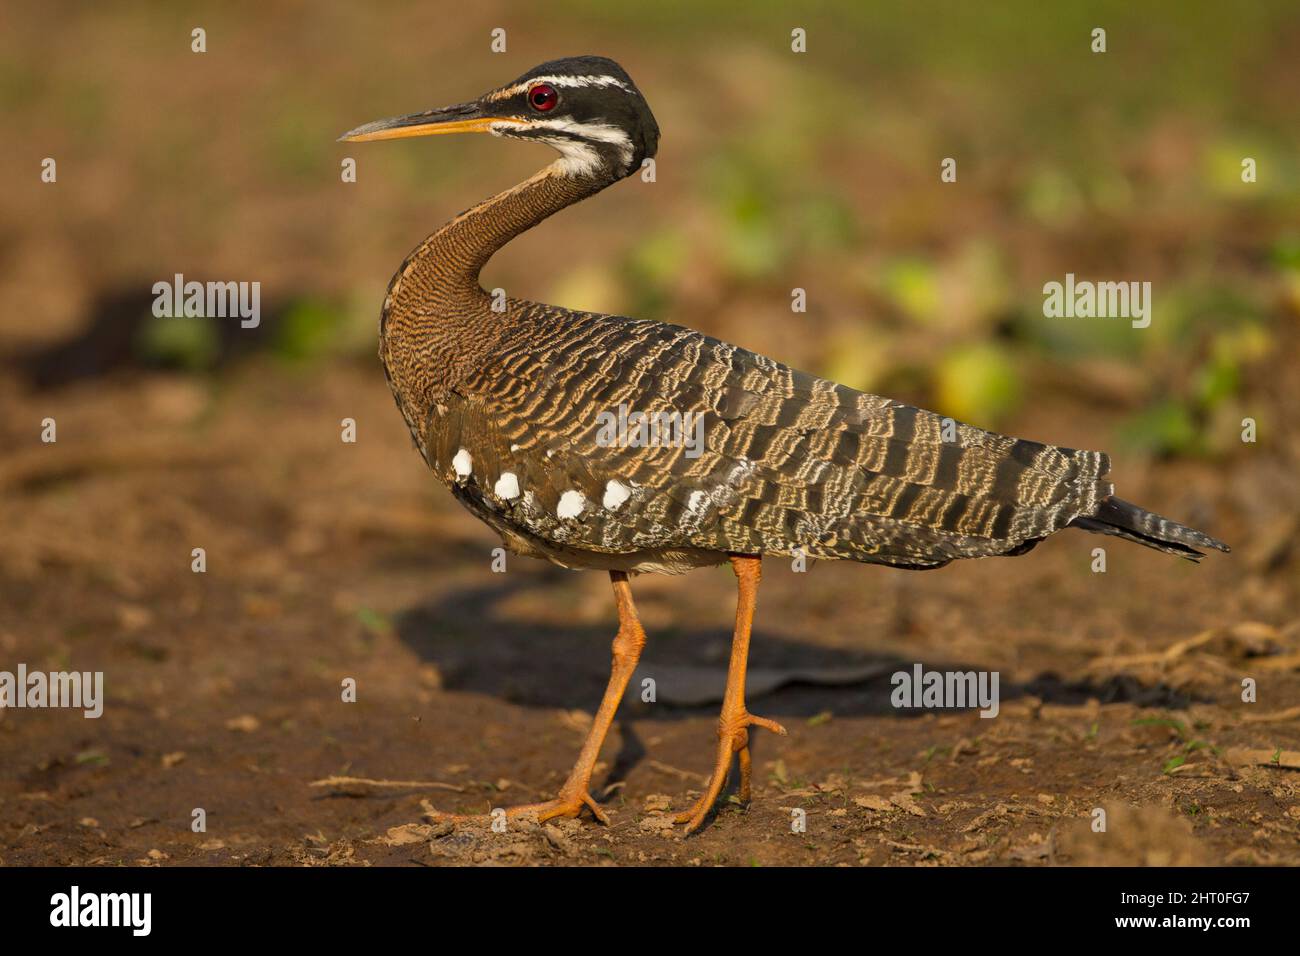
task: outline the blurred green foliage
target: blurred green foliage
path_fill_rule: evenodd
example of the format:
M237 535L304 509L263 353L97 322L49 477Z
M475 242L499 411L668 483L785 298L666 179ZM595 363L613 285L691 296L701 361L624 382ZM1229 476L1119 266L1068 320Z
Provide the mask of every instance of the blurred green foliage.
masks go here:
M941 410L961 420L978 422L1001 421L1020 401L1023 385L1014 356L995 343L978 343L949 350L938 363L934 371L937 401Z
M647 234L633 246L623 263L623 284L626 291L626 313L632 316L671 322L669 311L672 301L672 288L681 272L690 262L691 246L679 230L662 227Z
M650 8L591 0L556 0L511 20L511 53L489 55L474 25L430 37L417 28L437 12L330 8L310 19L310 43L283 45L300 27L298 14L210 12L210 55L196 59L181 43L194 19L183 4L68 17L68 36L85 57L59 56L57 72L19 48L0 51L0 105L45 129L69 127L94 155L60 158L61 173L91 171L99 195L146 183L122 208L92 214L135 227L120 253L152 264L175 244L201 260L238 228L248 262L299 260L283 273L313 292L280 291L293 300L261 345L290 364L372 353L381 290L347 285L386 279L378 262L395 262L423 231L509 181L485 163L518 163L525 146L469 137L456 145L410 142L357 150L359 183L341 188L334 137L348 126L383 115L457 102L545 58L582 51L614 55L638 78L663 126L660 176L640 217L588 254L554 256L535 294L562 305L676 322L721 335L738 314L773 316L795 286L809 289L807 331L782 358L864 390L894 391L980 426L1003 427L1040 394L1060 392L1082 364L1103 366L1139 384L1117 399L1123 441L1156 454L1205 454L1226 447L1210 424L1230 423L1253 385L1252 369L1276 355L1282 324L1300 313L1300 117L1294 83L1300 8L1277 0L1235 6L1206 0L1050 4L1020 0L996 4L831 1L796 7L780 1L664 0ZM1045 318L1041 286L1070 272L1088 279L1153 281L1153 325L1142 330L1116 319ZM149 320L137 345L151 361L202 371L219 360L220 343L211 322ZM146 108L120 123L148 86L138 73L123 83L103 65L125 55L117 36L127 36L169 69ZM591 236L575 216L543 227L576 247ZM335 284L341 251L365 244L364 268ZM347 67L319 69L320 50L350 38ZM938 160L958 157L958 182L939 184ZM807 29L808 54L789 52L791 27ZM1090 52L1090 31L1106 27L1108 52ZM1245 156L1257 161L1258 182L1240 180ZM242 86L236 49L256 74ZM505 282L538 276L528 261ZM123 160L123 169L95 167L97 157ZM302 263L319 270L318 282L300 279Z
M152 365L194 372L206 371L214 368L220 356L221 344L218 330L214 322L204 319L182 316L161 317L150 315L140 327L135 344L135 350L142 360Z
M340 335L346 322L346 312L327 302L316 299L300 299L289 306L274 333L272 348L277 357L291 361L301 361L319 358L340 348Z

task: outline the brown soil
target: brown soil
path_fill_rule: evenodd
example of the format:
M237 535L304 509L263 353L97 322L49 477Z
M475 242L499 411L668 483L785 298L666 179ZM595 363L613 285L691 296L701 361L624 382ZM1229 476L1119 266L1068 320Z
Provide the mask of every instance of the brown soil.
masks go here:
M1254 26L1231 8L1182 23L1113 10L1113 52L1090 59L1082 27L1029 6L990 20L982 8L844 4L808 21L816 52L791 55L784 7L666 5L654 19L618 4L358 5L231 5L28 5L7 12L0 36L0 94L12 147L0 160L0 669L104 671L107 705L97 721L66 710L0 710L0 864L817 864L1300 863L1300 466L1297 272L1280 266L1294 222L1295 21L1274 13ZM372 144L352 185L341 184L338 133L371 118L463 100L548 57L579 50L617 55L652 96L664 133L657 184L626 183L510 245L489 266L488 284L572 306L626 277L629 262L665 233L686 252L654 282L667 318L819 371L842 349L898 372L900 400L933 398L926 370L955 342L992 343L1065 271L1156 281L1162 304L1208 288L1211 326L1154 326L1151 339L1112 362L1011 350L1029 398L1004 431L1112 452L1120 494L1233 543L1198 566L1123 542L1069 531L1020 558L964 562L930 574L822 563L801 574L768 562L751 658L755 669L877 673L849 685L790 684L749 702L790 729L788 738L756 732L753 805L728 804L691 839L664 826L664 807L683 808L712 760L717 706L672 704L723 682L735 585L726 568L632 583L650 638L641 675L657 680L658 703L627 702L606 745L595 785L613 820L490 830L431 826L427 807L470 812L549 797L570 767L605 681L615 617L607 579L513 558L502 575L490 570L496 540L435 485L414 452L373 357L373 320L391 270L438 223L550 160L525 143ZM325 299L364 314L365 355L286 365L254 341L209 376L145 371L133 363L129 321L147 314L150 284L175 274L265 283L267 310ZM1239 312L1261 313L1269 342L1218 416L1213 458L1151 462L1114 445L1120 424L1164 398L1186 401L1220 330ZM994 669L1002 675L1000 716L896 710L888 675L919 661L931 668ZM931 263L940 315L916 319L880 283L893 258ZM737 238L775 250L755 277L726 259ZM822 199L850 220L847 238L798 226L822 215ZM1259 186L1235 185L1239 146L1261 149ZM17 356L87 333L97 335L37 366ZM1237 445L1237 411L1260 419L1260 442ZM938 161L956 148L961 185L937 183ZM791 321L789 288L810 288L810 313ZM490 30L509 21L510 54L489 53ZM312 786L333 776L417 784ZM209 30L209 53L190 52L195 18ZM1230 190L1214 191L1213 158L1227 159ZM43 156L59 157L58 184L38 180ZM58 443L38 441L43 418L57 419ZM1108 572L1092 573L1092 548L1106 547ZM344 417L359 423L355 445L339 440ZM206 573L191 572L193 548L206 549ZM1245 677L1257 681L1258 702L1241 701Z
M1211 529L1245 548L1198 565L1071 531L1022 558L968 562L927 574L821 563L802 575L769 561L752 659L754 668L938 667L998 669L1004 694L999 717L895 711L887 675L849 686L789 686L751 700L754 711L786 723L788 738L757 733L755 799L747 810L728 803L701 834L685 840L664 825L663 808L684 806L711 760L715 708L671 706L675 680L722 686L734 586L726 569L633 582L650 637L641 677L658 675L659 703L628 702L606 748L596 785L614 821L607 829L586 820L511 829L429 827L426 808L475 811L548 797L571 763L604 682L614 615L606 578L513 558L504 575L489 569L496 541L427 478L374 366L344 367L305 383L254 362L213 395L195 381L158 374L73 387L59 393L59 443L23 448L4 462L1 653L32 668L105 671L107 707L98 721L62 710L9 710L0 717L0 859L9 864L727 863L900 865L1079 862L1296 863L1300 858L1300 727L1295 565L1272 570L1239 519L1218 518ZM1232 495L1214 467L1168 466L1123 486L1128 496L1191 520ZM1239 497L1265 498L1267 468L1241 465L1231 475ZM14 420L40 420L50 400L14 393ZM401 787L311 785L332 776L438 784ZM1091 573L1091 548L1108 543L1108 573ZM358 443L339 441L341 417L359 421ZM1241 703L1240 680L1258 680L1259 703ZM207 573L190 572L193 547L206 548ZM1104 836L1087 826L1096 807L1109 812ZM341 681L356 678L357 703L342 702ZM191 812L206 810L207 832L191 832ZM794 808L806 811L807 832L791 832Z

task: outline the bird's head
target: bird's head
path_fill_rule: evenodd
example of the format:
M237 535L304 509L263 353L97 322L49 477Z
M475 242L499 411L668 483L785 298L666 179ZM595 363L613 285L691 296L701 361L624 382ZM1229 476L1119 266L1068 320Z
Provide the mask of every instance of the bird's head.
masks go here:
M414 136L470 132L479 132L547 143L562 153L554 168L559 175L620 179L639 168L644 158L655 156L659 132L654 116L629 75L614 60L590 55L550 61L531 69L517 79L470 102L365 124L341 136L340 141L358 142Z

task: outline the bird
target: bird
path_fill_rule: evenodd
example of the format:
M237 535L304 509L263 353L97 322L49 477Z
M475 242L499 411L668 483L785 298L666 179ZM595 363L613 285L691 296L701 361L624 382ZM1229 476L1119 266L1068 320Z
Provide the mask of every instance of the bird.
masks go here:
M736 765L741 805L751 802L750 729L786 734L781 724L748 711L744 681L763 558L851 560L909 570L938 569L957 559L1023 555L1045 538L1067 528L1114 536L1193 561L1228 546L1213 537L1115 497L1107 454L1005 436L894 400L849 388L683 326L575 310L485 291L479 274L494 252L550 216L638 172L658 152L659 126L642 92L618 62L596 55L547 61L469 102L366 123L339 137L347 143L472 132L549 145L559 156L536 174L466 210L423 240L402 263L387 288L379 320L379 355L393 398L428 469L464 507L498 534L509 552L609 574L618 618L608 684L574 767L552 800L504 809L508 819L578 817L584 809L606 825L609 817L590 792L595 763L647 640L631 594L633 576L731 564L737 589L734 631L711 775L697 801L671 818L692 834L705 824Z

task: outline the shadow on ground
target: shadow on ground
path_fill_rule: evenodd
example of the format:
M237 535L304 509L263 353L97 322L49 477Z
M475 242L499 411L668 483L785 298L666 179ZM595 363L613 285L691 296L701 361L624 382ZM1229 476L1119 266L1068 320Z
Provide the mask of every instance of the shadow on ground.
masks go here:
M424 661L438 667L445 689L481 693L527 707L593 709L605 687L611 632L607 625L566 624L563 628L516 618L502 612L507 601L525 592L539 593L558 583L569 572L546 567L538 572L504 574L483 585L461 589L405 611L395 620L398 637ZM764 711L777 719L810 718L829 710L838 716L918 716L922 710L894 707L892 675L921 663L925 671L980 671L974 663L942 659L917 661L890 655L851 652L801 641L798 637L756 627L752 643L750 700L762 698ZM678 628L653 632L623 706L639 719L674 720L712 712L721 701L726 673L724 663L702 660L702 649L729 645L731 633L723 628ZM1001 701L1035 697L1048 704L1079 705L1093 698L1103 703L1131 702L1143 707L1186 708L1196 698L1160 683L1146 684L1128 676L1099 680L1066 681L1053 672L1042 672L1030 681L1015 683L998 680ZM655 679L657 705L641 701L641 680ZM714 690L701 690L707 681Z

